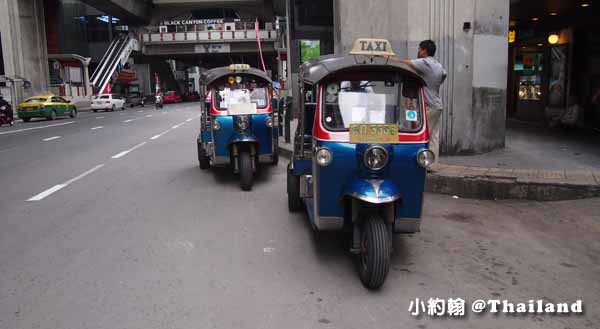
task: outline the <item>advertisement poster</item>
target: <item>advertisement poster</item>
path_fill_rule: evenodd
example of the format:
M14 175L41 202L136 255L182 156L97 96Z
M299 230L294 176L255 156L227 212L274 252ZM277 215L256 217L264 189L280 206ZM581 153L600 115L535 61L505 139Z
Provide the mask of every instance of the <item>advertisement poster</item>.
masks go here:
M566 91L567 71L568 45L552 47L551 50L551 55L550 78L548 101L550 107L558 108L562 107L566 107Z
M320 56L320 41L318 40L300 40L301 63L303 63L309 60Z

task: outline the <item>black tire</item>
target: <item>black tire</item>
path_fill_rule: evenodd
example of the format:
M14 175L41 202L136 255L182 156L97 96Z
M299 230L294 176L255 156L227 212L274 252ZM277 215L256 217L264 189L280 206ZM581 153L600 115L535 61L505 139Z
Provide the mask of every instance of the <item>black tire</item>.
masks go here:
M25 122L30 122L31 120L31 118L23 118L22 120Z
M384 283L389 270L392 244L391 232L380 215L370 215L362 224L361 249L361 253L357 256L357 260L359 276L364 286L369 289L379 289Z
M116 107L116 105L112 105L112 108L110 110L111 112L115 111Z
M132 102L130 105L130 108L133 108L134 106L134 104Z
M299 194L299 177L292 175L291 171L288 165L287 176L287 185L288 207L289 212L296 212L302 210L302 201Z
M93 111L95 114L98 110L97 109L93 109Z
M248 150L244 150L239 153L238 159L239 163L240 183L241 188L245 191L249 191L252 189L253 181L254 177L252 167L252 159Z
M56 117L57 115L55 110L51 110L47 118L48 120L52 121L56 120Z
M77 109L75 108L73 108L70 113L69 116L71 118L76 118L77 116Z
M206 154L206 152L201 143L197 143L198 157L198 158L200 169L204 170L209 168L210 166L210 162L208 157Z

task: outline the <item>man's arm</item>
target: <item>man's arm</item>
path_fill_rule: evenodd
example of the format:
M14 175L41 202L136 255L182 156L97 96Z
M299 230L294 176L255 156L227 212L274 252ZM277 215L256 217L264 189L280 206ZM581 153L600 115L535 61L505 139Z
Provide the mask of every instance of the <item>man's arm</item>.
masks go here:
M413 69L419 72L421 72L421 71L415 64L413 60L407 59L401 59L397 57L390 57L390 60L408 65L409 66Z

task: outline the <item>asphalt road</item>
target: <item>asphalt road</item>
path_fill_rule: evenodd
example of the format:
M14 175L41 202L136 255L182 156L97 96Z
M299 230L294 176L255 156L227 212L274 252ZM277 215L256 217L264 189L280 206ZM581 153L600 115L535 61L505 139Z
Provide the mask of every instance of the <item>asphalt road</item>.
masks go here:
M285 189L285 158L278 167L265 167L251 193L241 191L236 178L226 170L199 171L194 143L199 127L198 104L182 104L159 111L148 108L108 113L82 113L77 119L35 122L0 129L0 329L44 328L138 328L142 329L244 328L597 328L600 321L600 199L550 203L504 201L494 202L458 199L437 195L426 195L422 232L411 236L396 236L391 270L384 288L374 293L363 288L355 272L354 265L342 235L313 233L304 215L287 212ZM465 318L413 317L408 310L411 300L437 298L490 299L505 299L517 303L539 298L549 302L573 302L582 298L586 312L582 315L477 315L468 310Z

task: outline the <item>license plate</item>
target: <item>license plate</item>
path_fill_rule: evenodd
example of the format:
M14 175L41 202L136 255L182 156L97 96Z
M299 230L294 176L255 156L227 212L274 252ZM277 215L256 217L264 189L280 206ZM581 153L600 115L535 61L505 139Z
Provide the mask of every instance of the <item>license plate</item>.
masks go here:
M399 142L398 135L398 125L394 124L351 124L349 128L350 136L350 143L379 143L390 144Z

